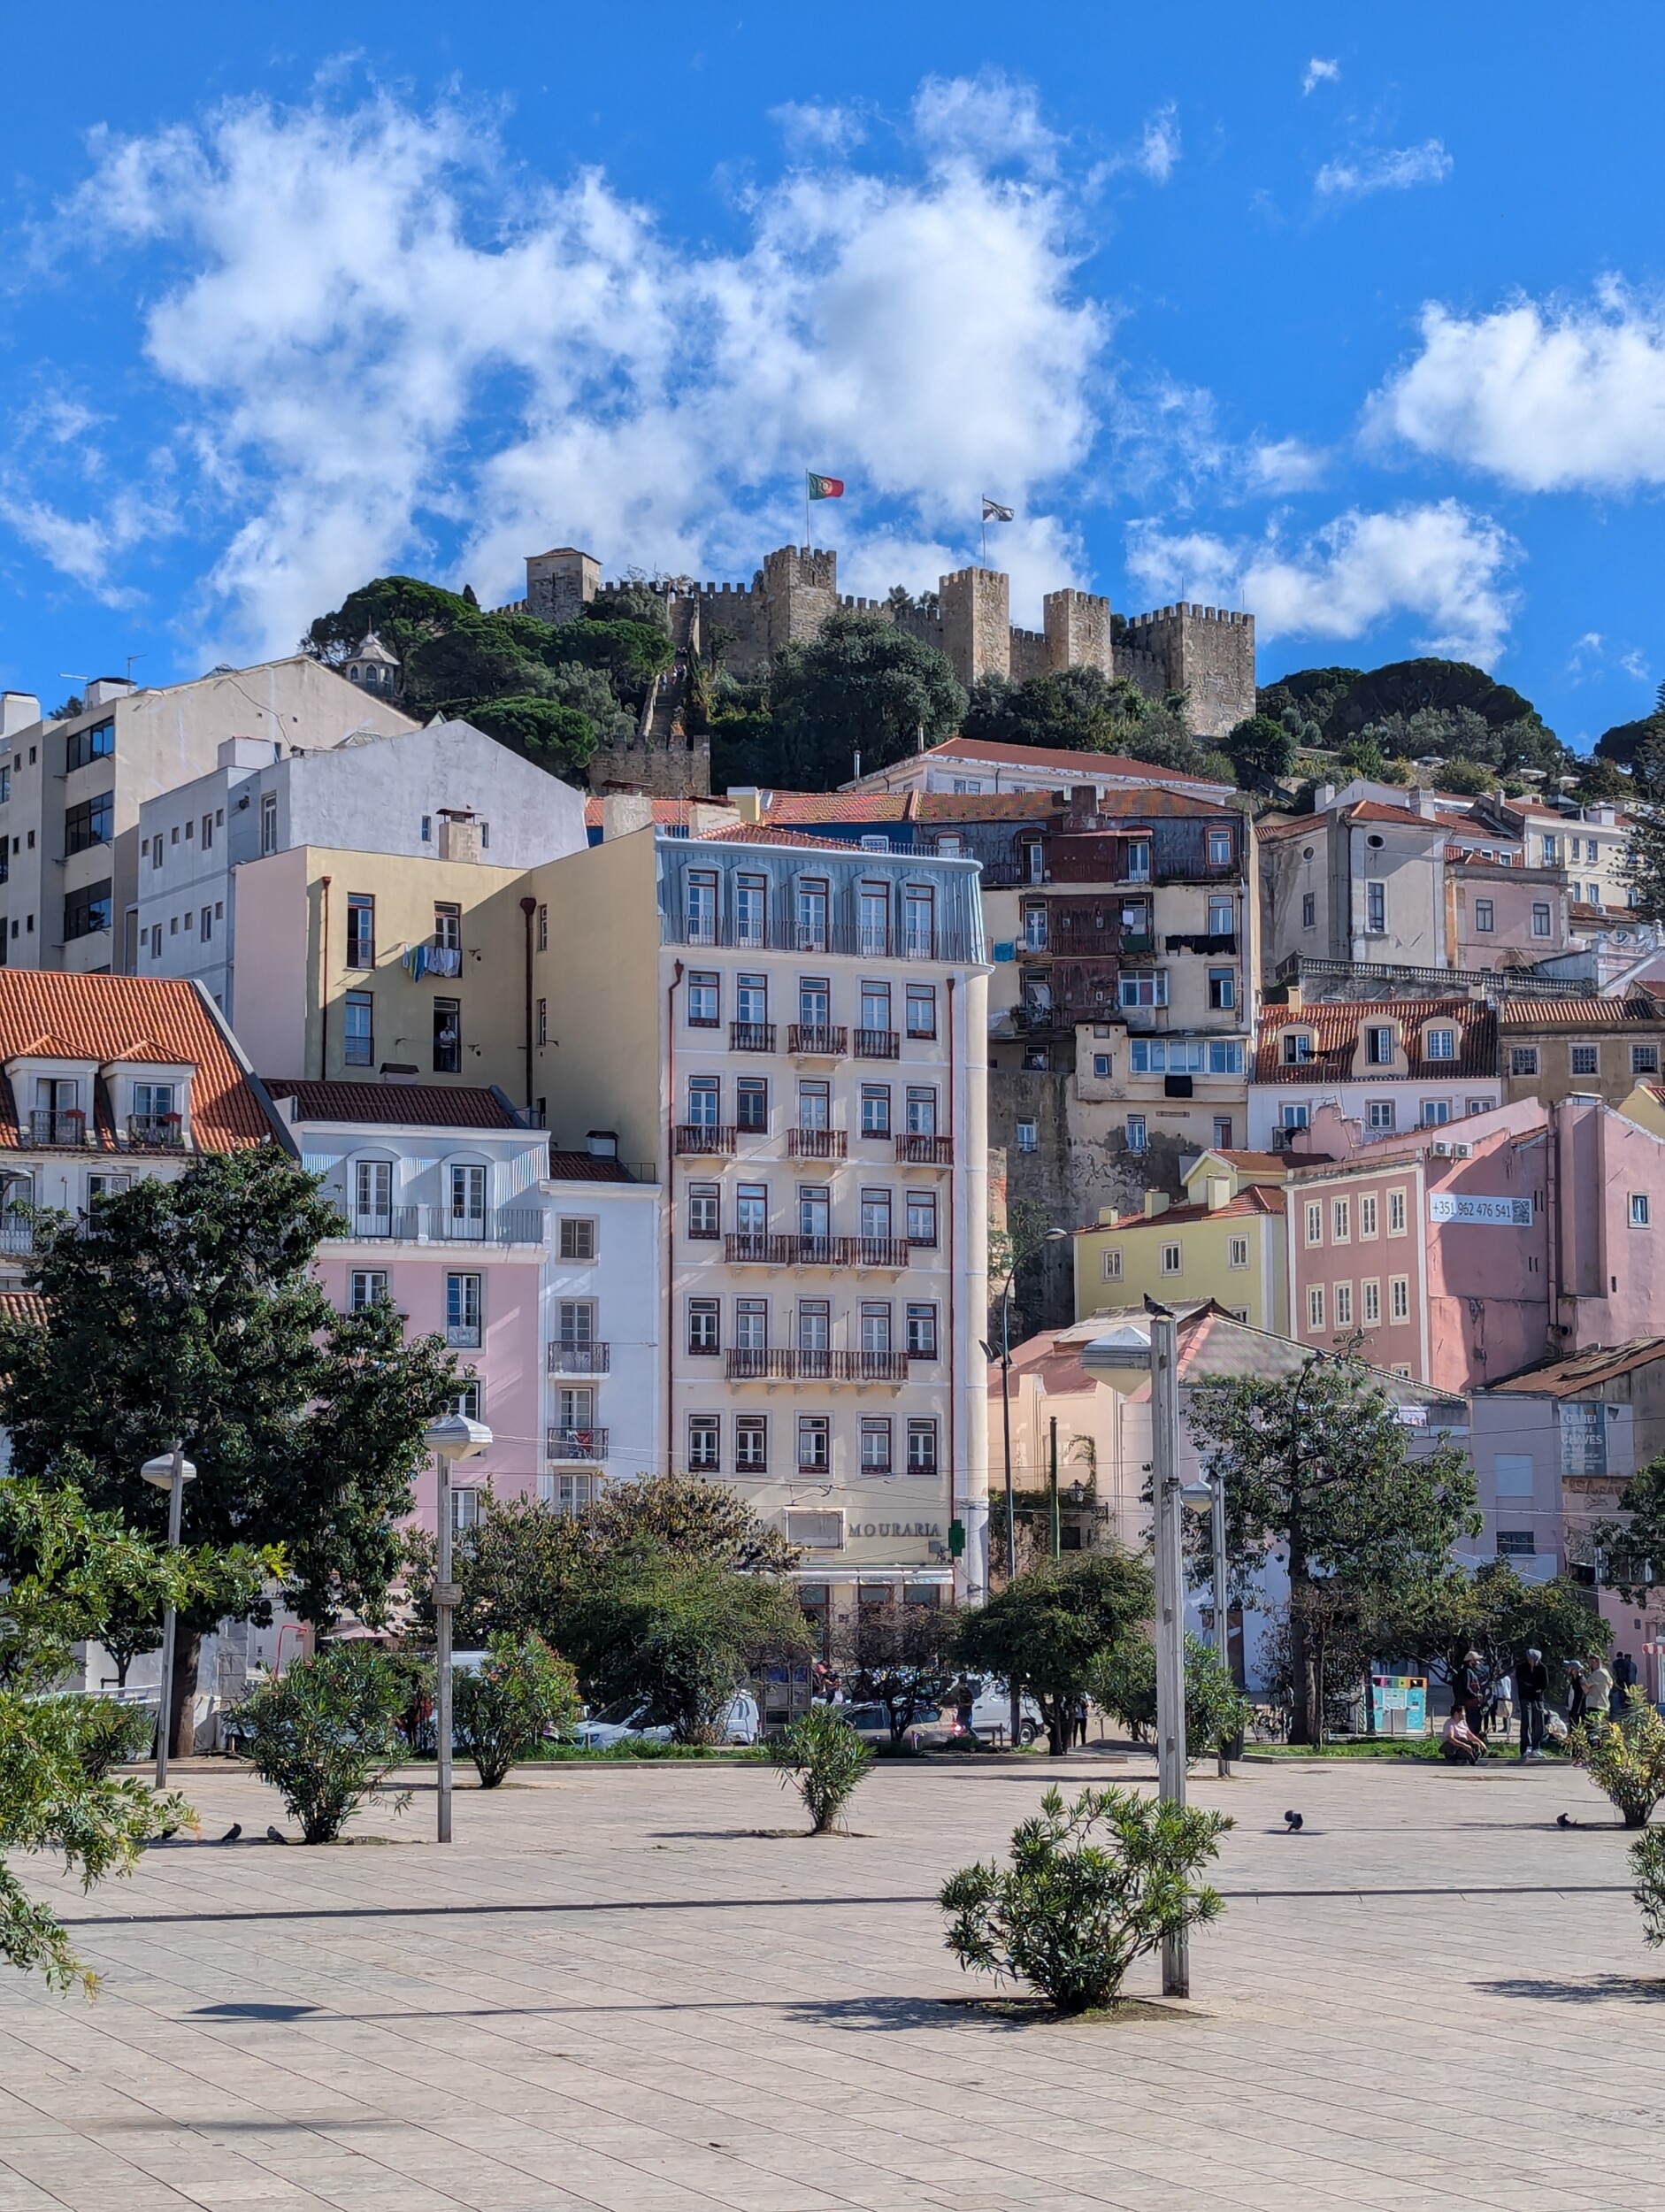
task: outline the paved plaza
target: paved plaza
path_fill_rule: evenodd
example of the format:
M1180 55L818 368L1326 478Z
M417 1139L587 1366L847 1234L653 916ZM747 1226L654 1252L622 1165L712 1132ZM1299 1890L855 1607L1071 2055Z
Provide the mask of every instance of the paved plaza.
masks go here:
M245 1771L203 1762L183 1778L211 1839L241 1819L244 1840L156 1849L132 1882L59 1893L104 1986L93 2005L0 1974L0 2212L339 2207L347 2211L794 2212L1193 2208L1665 2208L1665 1960L1643 1947L1617 1827L1558 1830L1559 1811L1600 1824L1607 1809L1580 1775L1550 1768L1455 1774L1423 1768L1245 1765L1230 1782L1195 1777L1193 1798L1234 1815L1218 1878L1229 1910L1194 1946L1193 2001L1099 2022L1057 2024L966 2005L975 1990L944 1950L933 1891L952 1867L999 1848L1051 1776L1147 1778L1148 1762L1093 1759L879 1770L856 1800L854 1837L810 1840L767 1769L563 1768L459 1801L456 1846L432 1844L433 1793L359 1824L384 1842L307 1851L263 1840L281 1809ZM1133 1987L1156 2000L1158 1974L1146 1964ZM1303 1835L1283 1833L1285 1806L1304 1813Z

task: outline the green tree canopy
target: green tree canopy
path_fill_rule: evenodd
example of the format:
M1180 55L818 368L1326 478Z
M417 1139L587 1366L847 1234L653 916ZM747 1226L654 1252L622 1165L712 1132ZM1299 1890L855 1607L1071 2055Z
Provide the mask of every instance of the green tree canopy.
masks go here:
M1019 1573L982 1607L962 1615L952 1653L958 1663L996 1675L1029 1691L1041 1705L1053 1752L1064 1749L1063 1703L1086 1693L1092 1663L1149 1618L1154 1601L1151 1576L1144 1563L1118 1550L1082 1554Z
M1296 740L1285 722L1259 711L1237 724L1225 741L1225 749L1234 764L1239 781L1247 787L1287 776L1295 766Z
M373 630L402 662L420 641L443 634L473 612L471 602L464 596L415 578L397 575L376 579L349 594L339 609L314 619L302 642L304 649L331 663L346 658Z
M467 718L475 726L532 762L564 779L579 780L597 747L598 731L588 715L552 697L522 695L495 698L470 708Z
M779 772L771 780L788 788L829 789L849 779L854 755L860 753L863 772L887 764L914 749L922 734L927 747L950 735L959 726L967 700L943 654L880 617L840 609L830 616L814 640L788 645L776 654L770 677L770 706Z
M1632 773L1632 795L1626 808L1632 826L1621 872L1630 893L1630 905L1638 918L1646 920L1665 919L1665 736L1638 752Z
M1563 1669L1569 1662L1592 1663L1607 1650L1612 1632L1569 1577L1557 1577L1546 1583L1526 1583L1507 1560L1497 1558L1471 1571L1459 1565L1436 1581L1408 1590L1396 1603L1392 1596L1370 1625L1371 1639L1381 1651L1451 1686L1458 1680L1467 1652L1477 1651L1490 1680L1518 1667L1527 1649L1538 1649L1552 1670Z

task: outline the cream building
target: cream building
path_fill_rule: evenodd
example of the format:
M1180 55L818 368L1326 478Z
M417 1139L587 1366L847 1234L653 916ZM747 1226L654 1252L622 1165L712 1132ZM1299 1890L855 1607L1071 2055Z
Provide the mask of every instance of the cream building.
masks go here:
M1213 1300L1239 1322L1277 1334L1286 1333L1288 1311L1285 1233L1287 1163L1281 1155L1208 1149L1192 1164L1185 1178L1185 1202L1172 1206L1164 1192L1147 1192L1142 1212L1118 1215L1107 1208L1097 1225L1075 1233L1076 1308L1079 1319L1150 1296L1170 1305L1176 1300Z

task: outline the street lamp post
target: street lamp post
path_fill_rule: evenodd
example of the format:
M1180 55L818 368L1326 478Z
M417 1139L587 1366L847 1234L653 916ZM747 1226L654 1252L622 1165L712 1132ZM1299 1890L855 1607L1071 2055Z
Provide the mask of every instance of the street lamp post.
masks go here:
M454 1610L461 1597L460 1586L453 1578L453 1540L451 1468L454 1462L474 1456L493 1441L492 1432L483 1425L457 1412L430 1424L426 1432L426 1444L435 1455L437 1506L435 1604L436 1622L436 1664L435 1717L437 1765L437 1841L449 1844L452 1839L452 1668Z
M143 1481L169 1492L168 1544L170 1553L176 1553L180 1545L183 1486L196 1477L196 1468L184 1455L182 1442L177 1442L172 1450L147 1461L140 1470ZM155 1786L158 1792L166 1787L177 1616L172 1603L165 1610L160 1666L160 1701L157 1723Z
M1153 1418L1153 1490L1156 1508L1157 1720L1160 1798L1183 1809L1187 1796L1184 1653L1184 1578L1178 1455L1178 1402L1176 1317L1164 1308L1151 1312L1150 1330ZM1162 1955L1163 1994L1189 1996L1188 1939L1183 1930L1164 1939Z
M1210 1536L1215 1652L1223 1669L1230 1672L1229 1635L1226 1606L1226 1584L1224 1475L1217 1471L1182 1487L1181 1502L1197 1514L1208 1513L1210 1517ZM1223 1740L1216 1747L1217 1771L1223 1777L1230 1774L1229 1762Z

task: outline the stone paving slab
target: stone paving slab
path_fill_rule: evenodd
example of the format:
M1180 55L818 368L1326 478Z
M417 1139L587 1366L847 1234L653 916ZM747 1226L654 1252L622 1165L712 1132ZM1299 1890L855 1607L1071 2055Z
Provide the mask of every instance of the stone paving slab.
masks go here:
M851 1837L809 1839L767 1769L555 1768L458 1800L456 1845L434 1846L430 1782L404 1816L371 1810L358 1846L279 1849L263 1839L281 1809L243 1770L191 1762L183 1778L211 1839L241 1819L239 1844L179 1843L150 1852L134 1879L82 1895L42 1865L27 1876L59 1900L104 1984L96 2003L54 1998L18 1975L0 1978L0 2212L1086 2212L1354 2207L1374 2212L1665 2212L1665 2141L1654 2081L1665 2055L1665 1962L1642 1946L1619 1831L1582 1777L1554 1767L1453 1773L1415 1766L1245 1764L1230 1781L1193 1776L1193 1798L1234 1816L1217 1875L1229 1911L1194 1942L1193 2001L1164 2004L1154 1962L1129 1986L1152 2003L1116 2022L1065 2024L985 2011L944 1949L934 1891L953 1867L997 1851L1051 1778L1148 1781L1138 1759L879 1770L857 1797ZM1303 1811L1303 1834L1284 1832L1285 1806Z

